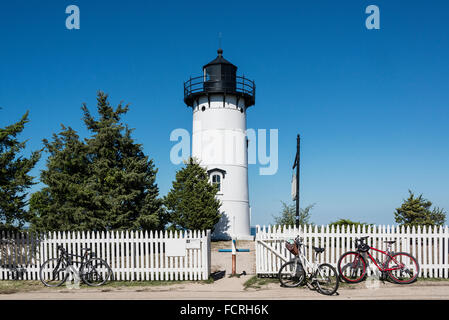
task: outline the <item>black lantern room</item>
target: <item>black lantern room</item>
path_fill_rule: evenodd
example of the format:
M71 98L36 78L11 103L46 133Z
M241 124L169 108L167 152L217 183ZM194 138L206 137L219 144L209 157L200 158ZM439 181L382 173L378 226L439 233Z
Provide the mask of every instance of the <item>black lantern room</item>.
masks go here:
M254 81L248 79L243 76L237 76L237 67L222 57L223 52L222 48L217 50L218 55L214 60L203 66L203 75L197 77L191 78L184 83L184 100L187 105L188 106L192 107L195 101L201 96L215 94L231 95L242 96L245 100L246 107L248 107L255 104L255 85Z

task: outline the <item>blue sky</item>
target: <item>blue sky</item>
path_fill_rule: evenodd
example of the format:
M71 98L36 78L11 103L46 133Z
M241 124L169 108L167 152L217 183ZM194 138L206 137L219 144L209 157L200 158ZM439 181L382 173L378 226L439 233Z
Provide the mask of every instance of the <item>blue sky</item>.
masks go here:
M20 138L28 139L27 153L42 147L42 139L60 131L60 123L75 128L83 138L87 134L82 121L81 105L84 101L94 111L97 89L109 93L111 104L130 103L130 111L123 120L135 129L134 137L159 168L157 180L162 195L167 194L178 167L170 162L170 132L177 128L191 129L192 113L183 103L183 82L191 75L199 74L203 65L216 57L218 33L222 33L223 56L239 67L239 73L255 80L257 87L256 105L248 110L248 129L279 129L279 171L273 176L259 176L259 165L250 165L249 176L252 225L273 223L272 215L279 212L282 201L290 202L290 185L297 133L301 133L301 206L316 203L312 213L312 222L323 224L343 218L379 224L394 224L393 212L408 195L409 188L449 211L449 22L447 18L448 1L329 1L143 1L29 1L0 3L0 127L15 122L29 109L31 120ZM81 30L67 30L65 8L72 3L80 7ZM365 8L372 3L380 8L380 30L367 30ZM45 156L32 172L36 177L45 166Z

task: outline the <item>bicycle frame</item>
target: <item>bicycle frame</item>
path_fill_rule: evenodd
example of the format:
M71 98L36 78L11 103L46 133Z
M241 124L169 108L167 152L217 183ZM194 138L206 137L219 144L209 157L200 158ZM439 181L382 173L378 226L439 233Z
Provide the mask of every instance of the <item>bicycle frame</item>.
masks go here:
M394 268L384 268L378 265L378 264L375 258L374 259L368 250L366 253L369 257L371 260L381 272L385 272L397 270L401 269L405 266L401 263L400 263L395 259L393 257L390 253L389 251L382 251L382 250L369 246L370 250L373 250L381 253L382 254L386 255L396 263L398 264L398 266ZM361 252L358 253L362 254Z
M301 264L303 268L305 271L312 270L310 273L311 275L317 269L317 265L319 265L315 262L310 262L307 258L302 251L300 251L298 256L294 259L297 260L301 263Z
M311 278L314 276L315 272L318 268L319 264L318 262L310 262L305 255L301 249L302 246L307 246L302 243L301 242L300 247L298 244L298 256L291 260L298 261L299 261L302 266L302 267L306 273L306 278ZM316 257L318 256L317 252L316 254L315 252Z
M78 255L67 252L64 248L61 248L61 254L59 257L57 265L55 268L55 271L59 266L62 261L64 261L65 262L67 266L65 267L73 266L74 264L78 265L79 262L80 264L78 271L81 271L84 265L88 260L88 254L87 250L86 253L82 255ZM81 261L75 260L75 262L72 258L72 257L81 258Z

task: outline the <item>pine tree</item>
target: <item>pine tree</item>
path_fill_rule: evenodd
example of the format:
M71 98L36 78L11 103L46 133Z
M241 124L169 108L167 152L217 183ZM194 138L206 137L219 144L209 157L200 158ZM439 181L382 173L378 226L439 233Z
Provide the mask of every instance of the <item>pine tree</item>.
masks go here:
M120 103L115 110L110 105L106 94L99 92L97 98L97 110L100 117L97 121L91 115L86 105L83 105L84 121L87 127L93 134L92 138L86 140L90 162L89 175L86 188L92 193L93 211L93 217L97 223L97 228L109 230L140 229L150 230L163 228L165 223L159 191L156 181L157 170L154 165L153 160L144 155L141 144L135 143L131 137L132 129L120 122L121 118L129 109L128 105L124 106Z
M164 203L168 212L168 221L172 224L171 228L175 229L212 230L219 220L221 216L219 209L221 205L220 201L215 198L218 191L217 186L210 183L206 170L200 166L198 162L191 157L186 163L185 166L176 173L176 178L170 191L164 199Z
M50 231L55 230L139 230L162 229L165 224L162 205L156 180L157 171L152 160L144 155L141 145L135 143L131 137L132 130L120 122L122 116L130 109L120 104L115 110L110 105L106 94L99 92L97 96L97 110L100 118L95 120L84 103L82 107L85 123L92 136L81 143L74 129L64 127L60 135L54 135L51 143L44 140L45 147L50 154L47 163L47 169L42 171L41 179L47 186L32 196L31 207L34 214L33 229Z
M422 194L417 197L416 198L413 192L409 190L409 198L404 201L400 208L397 208L395 212L395 221L401 225L408 226L426 225L429 226L438 226L443 225L445 221L446 215L443 209L436 207L431 210L432 202L426 199L424 199Z
M62 125L62 130L58 135L54 134L52 143L45 139L43 141L46 150L49 154L47 161L47 168L41 171L41 181L47 186L32 195L30 201L30 211L33 213L31 229L34 231L70 231L94 230L97 226L92 216L91 195L86 187L86 179L89 175L87 145L80 141L76 132L71 127L67 128Z
M0 128L0 229L5 230L17 230L22 228L29 218L28 211L26 210L27 202L26 198L27 196L26 190L34 184L33 179L29 174L39 160L40 156L40 151L33 152L29 158L24 157L21 153L25 148L27 141L21 142L17 139L17 135L23 131L26 123L28 123L28 111L22 117L20 121L4 128Z

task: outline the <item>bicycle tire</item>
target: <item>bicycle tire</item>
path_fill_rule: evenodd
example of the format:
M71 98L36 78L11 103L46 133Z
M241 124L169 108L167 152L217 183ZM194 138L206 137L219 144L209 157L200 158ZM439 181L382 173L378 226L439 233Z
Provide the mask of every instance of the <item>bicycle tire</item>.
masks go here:
M366 271L367 267L367 263L365 259L359 252L353 251L348 251L341 255L337 264L338 273L341 280L342 280L348 283L358 283L364 280L367 276ZM359 257L362 264L361 266L357 265L357 268L361 267L361 269L360 276L358 276L354 279L352 279L345 275L346 269L348 267L352 269L355 267L353 266L352 266L347 263L346 264L342 266L342 263L346 263L343 261L350 255L354 255L355 257ZM352 258L350 258L349 261L352 261ZM352 275L353 271L351 271Z
M50 287L56 287L60 286L67 280L68 274L66 271L67 267L65 261L59 261L59 258L52 258L45 261L40 267L39 274L40 280L45 286ZM61 275L60 280L55 280L55 268L59 275ZM50 276L49 272L52 272L53 279L46 279ZM54 283L50 281L57 281Z
M90 286L101 286L113 277L113 271L105 260L98 258L94 257L89 259L83 266L81 272L81 277L84 283Z
M281 284L281 286L290 288L297 287L302 284L305 280L305 272L302 266L298 261L292 260L282 265L278 273L278 278ZM294 275L292 274L294 269ZM291 280L291 282L288 281Z
M387 271L387 274L390 279L394 282L398 284L409 284L415 281L419 275L420 269L419 263L417 261L415 257L408 253L404 252L397 252L392 255L387 261L385 265L387 269L391 268L394 266L390 266L390 262L394 263L396 262L392 259L398 260L398 259L394 257L401 256L405 256L411 259L411 260L414 265L412 271L413 272L414 272L413 276L405 280L401 280L396 276L396 272L392 271ZM407 267L407 270L410 271L410 267ZM401 275L402 273L403 272L401 268Z
M314 276L318 290L321 293L325 295L332 295L338 291L339 285L339 276L337 270L331 265L326 263L322 263L324 264L319 265L316 271ZM326 279L320 277L324 274L320 271L323 271ZM329 288L324 286L325 283L329 284Z

